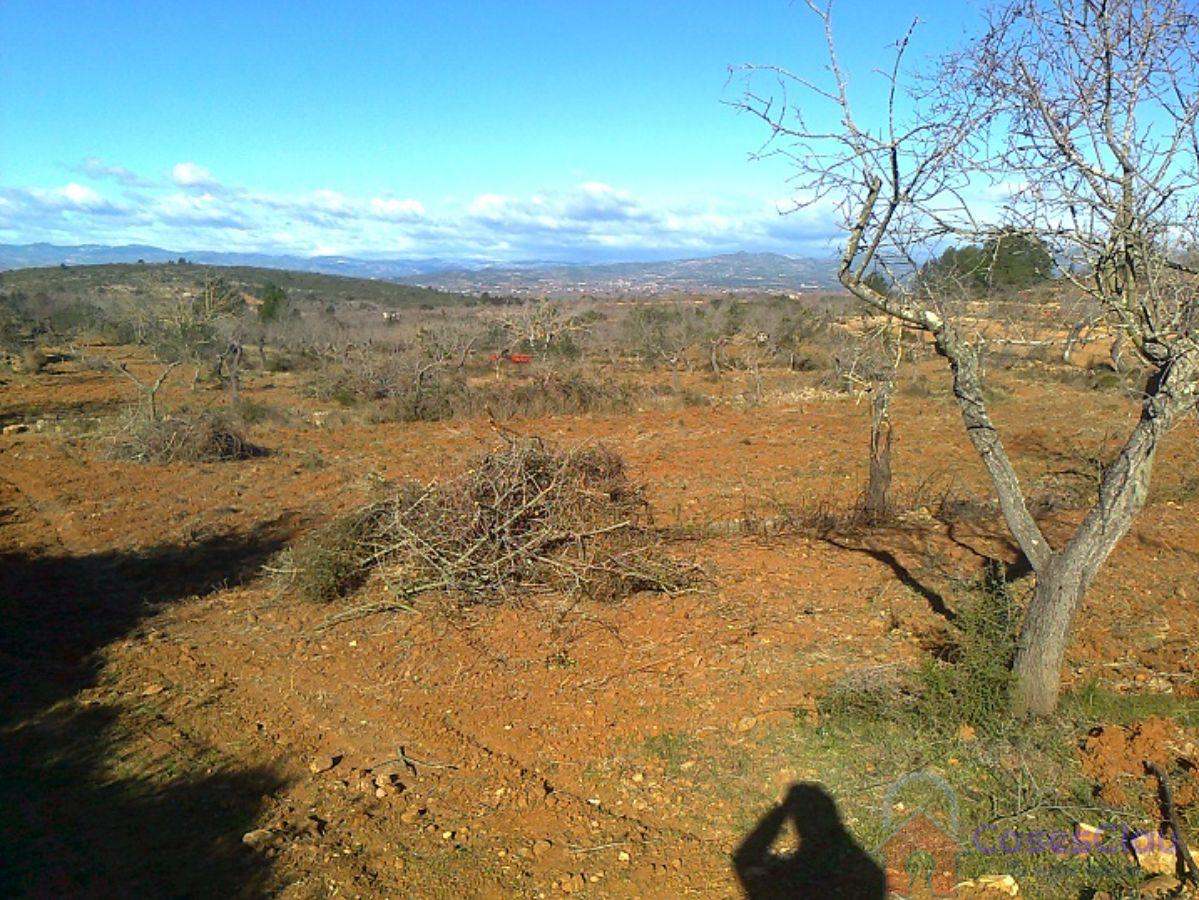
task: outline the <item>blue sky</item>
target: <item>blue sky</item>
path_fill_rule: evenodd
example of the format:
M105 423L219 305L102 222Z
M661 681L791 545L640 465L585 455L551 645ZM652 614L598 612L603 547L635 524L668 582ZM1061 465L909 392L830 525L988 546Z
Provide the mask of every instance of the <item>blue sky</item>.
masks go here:
M2 0L0 15L0 243L152 243L168 248L492 259L636 259L764 249L800 255L826 251L834 223L815 209L780 218L788 197L786 166L780 160L747 161L765 135L760 124L720 103L736 95L726 84L728 66L754 61L810 71L822 60L822 37L802 3L764 0L754 3L597 0L498 2L231 2ZM915 49L930 54L957 42L978 14L968 3L841 0L834 9L844 62L858 84L914 16L926 21Z

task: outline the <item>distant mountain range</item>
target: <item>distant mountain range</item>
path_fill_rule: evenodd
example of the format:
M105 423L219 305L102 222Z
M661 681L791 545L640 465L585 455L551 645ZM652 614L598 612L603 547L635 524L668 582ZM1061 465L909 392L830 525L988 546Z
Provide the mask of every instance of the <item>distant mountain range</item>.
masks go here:
M335 256L308 257L254 253L168 250L154 246L133 244L120 246L94 245L62 246L44 243L21 245L0 244L0 270L18 268L115 263L164 263L184 258L193 263L226 266L246 266L293 271L312 272L385 280L399 280L408 276L462 267L462 261L384 259L377 260Z
M654 262L587 264L533 263L502 265L469 264L460 260L422 259L377 259L335 256L306 257L257 253L197 251L174 251L146 245L93 245L61 246L41 243L22 245L0 245L0 269L115 263L162 263L184 258L193 263L226 266L243 266L338 275L417 284L456 292L554 295L648 293L724 290L784 291L821 290L836 288L836 265L832 260L788 257L777 254L740 252L701 258Z

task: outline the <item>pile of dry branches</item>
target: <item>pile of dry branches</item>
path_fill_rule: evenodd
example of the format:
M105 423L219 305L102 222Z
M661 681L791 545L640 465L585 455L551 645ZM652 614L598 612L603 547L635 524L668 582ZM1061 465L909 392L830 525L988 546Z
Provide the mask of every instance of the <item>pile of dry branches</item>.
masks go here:
M182 412L160 418L151 417L138 410L125 420L113 438L109 454L113 458L158 463L187 462L209 462L242 459L263 455L263 451L246 440L230 417L218 411Z
M600 446L561 452L534 440L511 441L483 456L474 467L455 479L430 485L406 482L393 495L327 527L292 549L291 569L303 593L314 599L331 599L354 588L372 571L376 571L399 600L433 590L448 593L467 603L517 600L540 590L613 601L640 590L670 591L684 588L695 578L696 568L667 558L650 523L649 509L642 488L629 480L620 456ZM326 551L336 546L336 559Z

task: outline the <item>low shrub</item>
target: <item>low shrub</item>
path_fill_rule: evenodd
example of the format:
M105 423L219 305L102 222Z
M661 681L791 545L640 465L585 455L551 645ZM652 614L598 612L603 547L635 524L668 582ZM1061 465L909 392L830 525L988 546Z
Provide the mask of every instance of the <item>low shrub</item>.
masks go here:
M989 574L971 588L958 604L953 637L939 658L926 661L922 668L923 695L921 699L922 714L942 723L965 724L986 729L995 729L1008 717L1010 709L1010 692L1013 682L1012 665L1016 651L1018 612L1009 586L996 574Z
M20 371L26 374L37 374L43 372L50 360L40 347L32 345L24 345L21 350L19 360Z
M293 585L303 600L321 603L328 602L347 595L363 584L369 574L369 565L376 528L373 506L354 514L338 518L314 530L285 551L278 569L291 575Z
M919 666L908 670L895 665L873 666L848 673L826 692L819 705L821 715L857 721L908 721L953 734L962 724L985 731L1001 731L1010 718L1010 691L1014 680L1011 668L1016 649L1017 609L1008 586L995 574L969 586L958 601L952 631L945 643Z

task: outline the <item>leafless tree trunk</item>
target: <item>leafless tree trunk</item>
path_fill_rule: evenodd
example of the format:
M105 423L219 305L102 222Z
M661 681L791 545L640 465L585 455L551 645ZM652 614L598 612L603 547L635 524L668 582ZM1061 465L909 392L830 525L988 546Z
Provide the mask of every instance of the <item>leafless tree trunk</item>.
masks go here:
M160 373L154 382L147 384L132 373L124 363L118 364L106 364L133 382L142 393L149 414L152 421L158 421L159 415L157 404L157 396L169 375L180 363L170 362Z
M865 501L866 514L873 521L884 521L891 512L890 492L892 477L892 446L893 438L890 414L890 403L894 382L893 378L880 380L871 392L871 423L869 473Z
M240 398L240 366L243 354L243 348L241 342L236 340L231 342L218 361L218 366L223 377L228 381L231 405L237 406Z

